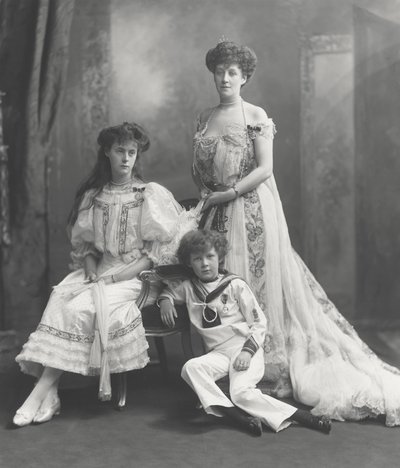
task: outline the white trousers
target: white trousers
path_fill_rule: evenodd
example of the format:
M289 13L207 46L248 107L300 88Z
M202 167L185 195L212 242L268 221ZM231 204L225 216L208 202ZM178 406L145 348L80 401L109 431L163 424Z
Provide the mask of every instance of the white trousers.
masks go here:
M262 422L277 432L287 427L292 423L287 419L296 412L297 408L262 393L256 386L263 376L264 372L264 363L263 352L260 348L251 359L249 368L245 371L237 371L233 368L233 364L243 345L244 340L234 340L235 344L220 347L202 356L191 359L184 365L181 376L196 393L205 411L216 416L222 416L215 406L231 407L236 406L253 416L260 418ZM215 382L229 374L229 383L231 400L222 392Z

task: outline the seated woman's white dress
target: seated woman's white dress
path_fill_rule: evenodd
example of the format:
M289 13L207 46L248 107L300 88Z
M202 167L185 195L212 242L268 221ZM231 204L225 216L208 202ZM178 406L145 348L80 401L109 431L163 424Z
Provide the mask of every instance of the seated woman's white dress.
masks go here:
M187 212L176 202L170 192L156 183L133 183L120 187L106 185L97 195L93 189L86 193L71 235L73 267L74 271L55 287L37 329L31 335L16 359L23 372L39 377L44 366L86 375L100 374L101 364L93 365L91 353L98 322L96 296L105 308L108 333L107 353L109 373L117 373L142 368L148 363L147 343L140 312L135 302L141 289L141 282L138 278L105 285L102 281L99 295L98 284L86 283L82 263L85 255L92 254L98 256L98 274L104 276L117 273L146 254L155 264L171 262L181 235L186 230L195 228L196 222L194 214ZM149 300L155 300L155 293Z

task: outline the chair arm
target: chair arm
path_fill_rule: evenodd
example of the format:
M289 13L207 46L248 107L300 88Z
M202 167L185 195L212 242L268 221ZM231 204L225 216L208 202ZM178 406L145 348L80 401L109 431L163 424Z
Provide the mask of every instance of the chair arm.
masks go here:
M147 273L147 271L143 271L138 275L141 282L141 289L139 295L136 300L136 304L139 309L143 307L147 300L150 292L150 284L149 280L147 280L145 275L142 274Z
M155 269L150 269L152 270L144 270L141 272L140 272L138 276L141 281L146 283L155 282L160 280Z
M157 266L150 270L144 270L139 273L138 277L142 282L142 287L136 302L139 309L145 304L150 292L150 283L168 281L184 280L190 277L191 271L189 268L179 264L171 264L167 265Z

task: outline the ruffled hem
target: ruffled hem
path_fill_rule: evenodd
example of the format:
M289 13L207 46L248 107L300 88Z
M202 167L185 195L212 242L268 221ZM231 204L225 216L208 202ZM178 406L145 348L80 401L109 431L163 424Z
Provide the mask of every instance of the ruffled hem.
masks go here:
M396 372L392 373L370 350L367 355L364 349L359 350L353 340L348 348L342 340L342 352L347 351L346 355L335 353L327 355L327 348L318 352L311 344L301 346L297 342L296 351L289 352L292 359L290 371L295 399L313 407L312 413L320 416L324 415L339 421L350 420L357 421L369 418L375 418L381 415L386 417L386 426L393 426L400 425L400 396L399 392L400 380Z
M392 410L388 410L384 407L384 403L382 399L378 400L368 400L368 396L366 395L362 397L355 397L353 402L341 407L337 407L318 405L311 410L311 413L317 416L328 416L329 418L341 421L349 420L358 421L366 419L374 419L380 416L385 416L385 425L389 427L400 426L400 409L396 408Z
M311 413L317 416L326 416L332 419L339 421L351 420L355 421L359 421L368 418L376 418L380 414L384 414L382 413L373 411L367 407L358 407L351 403L349 403L342 406L327 406L320 404L314 407L311 411Z
M100 369L89 368L89 357L92 343L71 341L40 331L36 331L30 335L28 342L23 347L22 351L16 358L23 372L36 377L40 377L43 367L51 367L65 371L86 375L96 375L100 374ZM149 361L147 350L149 346L143 334L137 332L137 327L134 333L130 333L109 341L108 350L110 373L119 373L145 367Z
M395 388L394 398L387 397L385 401L381 398L371 399L368 394L364 393L364 392L356 396L353 401L354 409L361 414L367 414L366 417L375 418L381 415L385 415L385 422L386 426L392 427L400 425L400 395L397 388Z

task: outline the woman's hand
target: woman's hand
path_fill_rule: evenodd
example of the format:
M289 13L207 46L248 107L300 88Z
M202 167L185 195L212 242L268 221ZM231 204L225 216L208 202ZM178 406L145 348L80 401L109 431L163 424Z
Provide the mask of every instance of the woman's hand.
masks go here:
M91 254L85 255L84 262L85 280L88 282L94 282L97 278L97 259Z
M248 351L241 351L240 353L235 360L233 364L233 368L237 371L244 371L248 369L250 365L250 363L252 356Z
M236 193L233 188L231 188L225 191L220 191L212 192L207 195L206 196L204 200L205 200L202 208L202 212L203 212L212 206L229 202L235 199L236 197Z
M97 281L97 276L96 272L90 271L91 272L87 272L85 276L85 280L88 282L93 282Z
M97 277L92 281L95 282L99 282L101 279L107 286L107 284L111 284L117 282L116 278L115 280L115 275L110 275L106 276L103 276Z
M103 280L106 285L108 284L117 283L124 281L131 280L135 278L144 270L151 268L152 264L151 260L145 255L135 262L127 265L123 270L119 270L118 272L111 275L100 276L95 278L93 281L97 282Z
M177 318L177 314L176 310L174 306L169 299L165 298L164 298L159 301L161 318L162 322L169 328L173 328L175 325L175 318Z

